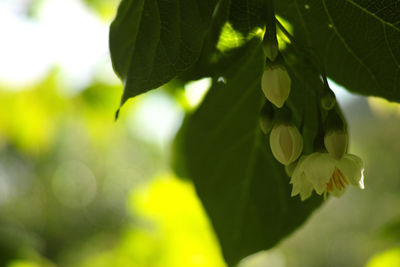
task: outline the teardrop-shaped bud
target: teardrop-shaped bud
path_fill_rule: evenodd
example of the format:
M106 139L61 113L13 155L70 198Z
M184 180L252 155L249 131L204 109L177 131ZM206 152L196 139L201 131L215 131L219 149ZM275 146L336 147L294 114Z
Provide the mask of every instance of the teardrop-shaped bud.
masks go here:
M262 77L262 89L267 99L277 107L280 108L283 106L289 95L290 91L291 84L291 80L289 75L286 69L283 65L275 65L271 66L267 66L264 71Z
M348 136L346 132L342 130L334 130L326 133L324 137L324 144L326 149L331 156L338 160L342 158L342 156L346 153L348 144Z
M335 106L336 102L336 98L334 92L329 88L325 88L321 96L321 104L322 108L326 110L330 110Z
M329 111L325 122L324 129L325 134L324 137L324 145L329 154L336 159L341 159L344 154L346 153L348 144L348 136L344 119L341 114L339 114L340 110L335 108L334 108Z
M278 55L279 50L277 41L269 41L271 40L264 42L263 47L263 49L264 53L268 59L272 62L275 61L275 60Z
M302 151L303 147L303 140L302 136L297 128L293 125L279 124L274 126L271 132L270 137L270 145L273 156L281 163L285 165L288 165L296 160L300 155Z

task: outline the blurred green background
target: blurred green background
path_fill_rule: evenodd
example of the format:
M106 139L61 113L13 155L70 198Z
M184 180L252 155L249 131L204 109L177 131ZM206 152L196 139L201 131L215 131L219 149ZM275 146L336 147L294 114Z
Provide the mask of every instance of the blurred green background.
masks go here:
M0 266L15 267L86 267L169 266L176 267L225 266L215 235L190 182L174 176L170 166L172 141L186 110L195 108L205 93L209 80L205 79L174 90L161 88L129 101L123 108L117 122L113 121L122 91L120 83L113 73L108 53L108 26L116 10L118 0L0 0L0 170ZM400 266L400 141L400 106L380 99L350 95L337 85L333 84L349 123L351 138L350 151L362 157L365 162L365 191L350 188L341 199L331 198L313 214L307 223L272 250L256 254L242 261L240 267L385 266Z

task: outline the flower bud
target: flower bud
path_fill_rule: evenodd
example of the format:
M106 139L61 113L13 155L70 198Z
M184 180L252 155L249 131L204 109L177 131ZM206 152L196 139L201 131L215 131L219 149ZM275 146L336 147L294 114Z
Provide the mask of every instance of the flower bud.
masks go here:
M271 132L270 137L270 145L272 153L277 160L284 165L288 165L296 160L300 155L302 151L303 147L303 141L302 136L297 128L294 125L280 124L274 126Z
M291 80L286 69L283 65L277 65L271 66L266 67L262 76L262 89L267 99L272 103L279 108L283 106L288 97L290 92Z
M348 136L346 132L342 130L333 130L335 131L330 131L326 133L324 137L324 141L325 147L329 154L336 159L341 159L344 154L345 154L347 150L348 140Z
M336 102L336 98L334 93L331 89L327 88L326 88L322 94L321 97L321 104L322 108L326 110L330 110L335 106Z
M325 122L324 131L325 131L324 142L325 147L329 154L336 159L340 159L346 153L348 144L348 137L345 125L345 121L339 113L339 110L334 108L329 111Z
M274 111L271 103L267 102L266 102L260 112L260 127L264 134L265 134L269 133L272 128L274 120Z
M273 41L268 41L263 44L263 50L265 55L271 62L275 61L275 60L277 56L279 51L278 47L278 43Z

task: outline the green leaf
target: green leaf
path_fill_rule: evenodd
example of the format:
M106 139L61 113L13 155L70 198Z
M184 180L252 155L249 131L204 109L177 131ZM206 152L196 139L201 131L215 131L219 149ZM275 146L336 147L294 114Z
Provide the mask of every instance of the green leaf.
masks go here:
M220 72L230 64L235 61L236 50L241 48L247 41L256 35L262 36L264 24L265 4L265 0L221 0L217 8L212 20L209 32L207 33L201 54L198 60L192 67L182 74L179 78L184 81L196 80L205 77L215 75Z
M199 109L188 117L178 136L183 139L178 144L186 164L185 172L193 179L197 192L205 207L219 239L225 259L229 265L234 265L242 258L258 251L270 248L302 224L309 215L321 203L321 198L315 196L304 202L290 196L291 187L283 166L274 159L269 148L268 136L263 135L259 127L259 113L265 99L260 86L261 75L264 67L264 57L259 39L248 42L239 54L236 61L227 68L222 75L226 83L214 76L211 89ZM296 113L298 126L303 125L305 148L307 153L312 151L314 140L319 128L315 89L310 83L321 83L317 74L310 79L306 79L306 74L294 76L292 92L288 104ZM286 61L294 63L288 53ZM303 115L308 116L302 121Z
M153 0L123 0L119 7L117 15L110 28L110 50L114 69L124 83L124 91L122 103L129 98L161 86L187 69L198 59L202 48L204 39L208 29L217 0L173 0L169 1Z
M326 67L328 76L351 91L367 95L381 96L393 101L400 101L400 0L334 0L299 0L287 1L275 1L278 14L283 17L291 23L296 44L312 47L320 56Z

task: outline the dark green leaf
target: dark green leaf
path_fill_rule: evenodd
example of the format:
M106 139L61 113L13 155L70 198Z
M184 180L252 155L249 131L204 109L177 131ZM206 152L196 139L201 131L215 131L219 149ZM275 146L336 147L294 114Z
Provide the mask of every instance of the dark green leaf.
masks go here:
M203 103L196 112L188 117L182 131L178 136L185 140L178 142L186 160L186 172L193 179L198 193L210 217L221 244L224 256L229 265L233 265L245 256L261 250L270 248L300 225L320 203L321 199L315 196L305 202L301 202L299 198L290 198L291 186L283 167L273 157L269 149L268 136L263 135L259 127L259 113L265 98L260 87L260 80L264 65L264 58L259 40L254 40L247 44L235 63L229 66L223 74L226 83L218 81L218 77L213 78L213 85ZM294 77L294 84L289 102L289 106L296 111L299 126L303 115L309 116L304 121L303 131L306 151L310 152L315 137L319 128L316 104L315 89ZM320 82L318 75L314 75L314 79L308 80L303 76L299 75L307 83Z
M297 0L287 1L276 1L277 12L292 24L296 44L310 46L317 51L326 67L328 76L351 91L363 94L380 96L395 101L400 101L400 0Z
M208 29L217 0L173 0L169 1L155 0L122 0L117 15L110 28L110 49L114 69L123 81L124 89L123 102L129 98L161 86L187 69L196 61L200 53L206 33Z
M258 30L258 34L264 26L265 0L221 0L213 17L210 29L207 35L198 61L180 77L183 81L195 80L204 77L217 75L227 66L235 62L236 58L237 50L241 48Z

